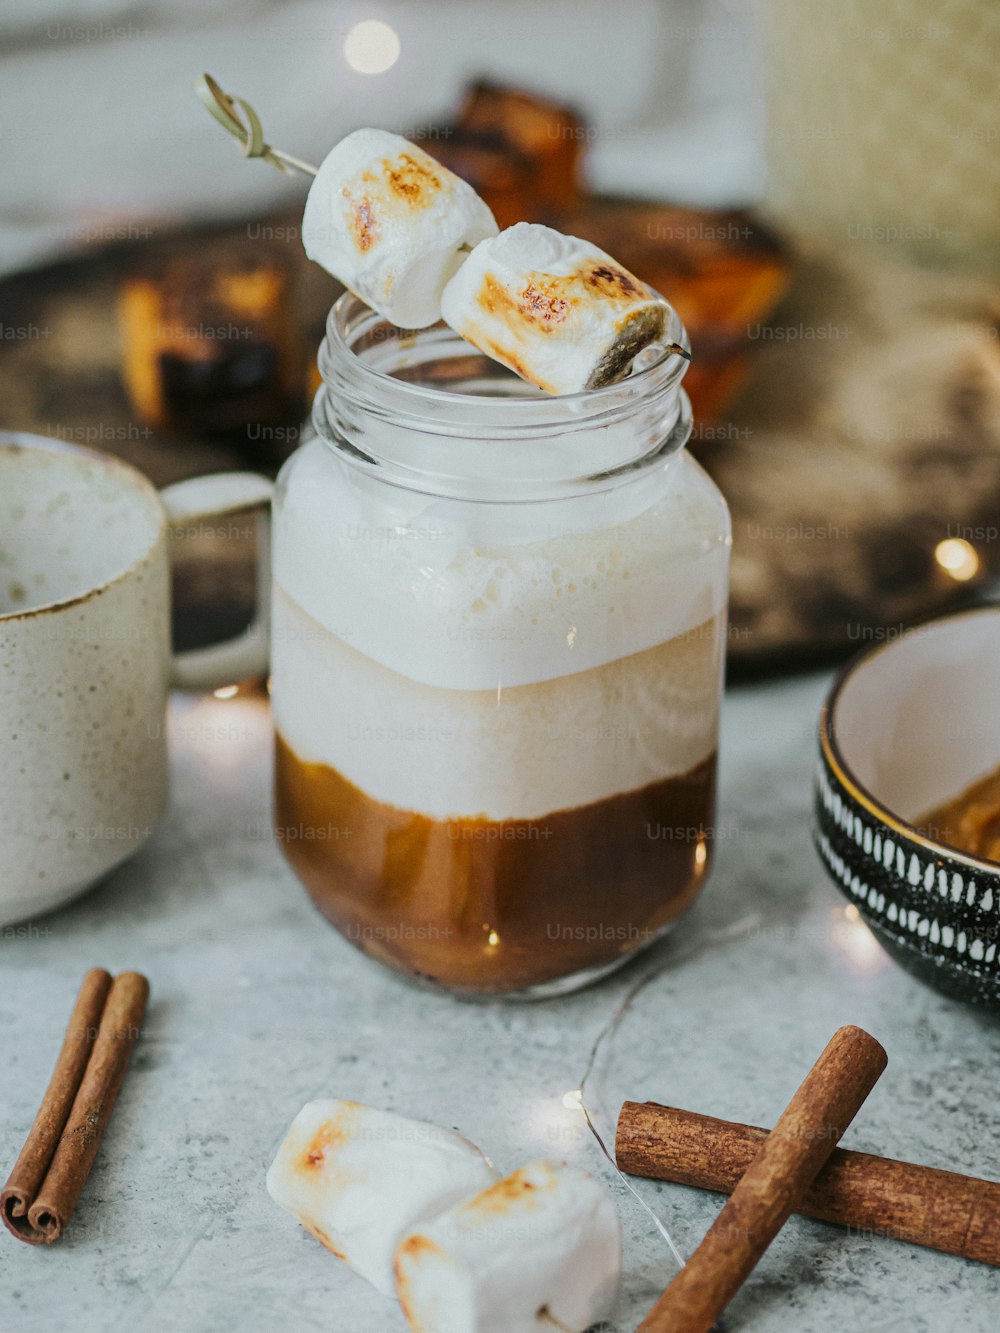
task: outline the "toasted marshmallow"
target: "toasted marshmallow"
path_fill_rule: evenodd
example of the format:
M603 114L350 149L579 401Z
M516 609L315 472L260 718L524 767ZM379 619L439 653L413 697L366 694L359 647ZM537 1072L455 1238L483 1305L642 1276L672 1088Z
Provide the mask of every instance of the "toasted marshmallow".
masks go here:
M453 329L487 355L505 365L526 380L552 394L568 394L616 382L627 374L637 353L662 336L669 306L652 290L602 250L588 242L538 224L520 223L479 244L447 285L441 301L443 318Z
M327 1248L388 1296L395 1295L393 1257L401 1235L418 1223L495 1182L499 1173L474 1144L457 1134L434 1125L348 1101L320 1100L306 1104L292 1123L267 1174L267 1188L272 1198L289 1212Z
M552 1333L553 1326L581 1332L609 1314L617 1295L621 1273L621 1229L617 1211L607 1190L585 1172L536 1160L485 1191L418 1226L402 1238L395 1258L398 1296L411 1328L419 1333Z
M435 323L441 316L441 293L473 245L498 231L490 209L468 184L441 165L425 151L396 134L377 129L359 129L342 139L324 159L309 191L303 216L302 237L307 256L329 271L381 315L400 327L416 329Z

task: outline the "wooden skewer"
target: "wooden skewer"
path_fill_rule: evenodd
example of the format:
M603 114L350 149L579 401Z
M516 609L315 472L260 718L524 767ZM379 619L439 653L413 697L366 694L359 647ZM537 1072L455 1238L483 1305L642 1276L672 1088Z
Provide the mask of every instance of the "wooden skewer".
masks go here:
M835 1034L761 1147L693 1256L665 1291L639 1329L639 1333L707 1333L738 1290L818 1174L886 1066L887 1054L876 1040L858 1027L843 1027Z
M245 157L259 157L283 172L294 171L313 177L318 173L315 166L264 142L262 125L252 106L243 99L226 93L212 76L205 73L196 82L196 93L207 109L217 122L241 143Z

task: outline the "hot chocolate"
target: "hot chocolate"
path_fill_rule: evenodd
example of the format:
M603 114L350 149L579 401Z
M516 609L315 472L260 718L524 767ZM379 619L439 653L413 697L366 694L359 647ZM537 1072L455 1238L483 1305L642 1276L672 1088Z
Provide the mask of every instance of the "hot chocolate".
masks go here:
M719 697L725 636L726 532L719 533L719 495L702 471L682 458L665 493L661 472L652 491L639 479L596 505L574 503L565 529L554 521L564 500L519 514L517 505L479 506L391 490L386 498L363 476L332 495L322 480L332 461L325 443L306 445L278 487L273 613L273 704L277 734L276 832L284 852L324 914L357 946L404 972L468 993L519 990L595 975L650 942L693 901L710 867Z

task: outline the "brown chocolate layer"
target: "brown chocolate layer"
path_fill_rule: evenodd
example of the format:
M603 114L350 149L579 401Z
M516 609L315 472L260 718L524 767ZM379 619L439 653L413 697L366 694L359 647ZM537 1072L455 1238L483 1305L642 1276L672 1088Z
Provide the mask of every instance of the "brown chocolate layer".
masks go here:
M716 761L714 754L686 774L537 820L436 819L374 801L331 767L303 760L277 735L275 832L289 861L321 911L357 947L397 970L452 988L486 994L527 988L607 964L642 947L694 902L711 860Z
M1000 862L1000 766L953 799L935 808L917 822L918 828L929 836L970 855Z

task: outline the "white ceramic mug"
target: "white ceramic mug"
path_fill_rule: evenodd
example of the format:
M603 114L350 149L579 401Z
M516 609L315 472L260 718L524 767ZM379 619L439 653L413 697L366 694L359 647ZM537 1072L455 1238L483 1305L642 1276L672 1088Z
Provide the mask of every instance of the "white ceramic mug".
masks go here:
M258 601L254 622L234 640L178 654L170 652L169 526L257 509L266 516L273 486L265 477L250 473L220 474L181 482L160 492L138 471L115 458L36 437L0 433L0 925L52 909L94 883L144 843L164 809L167 793L167 762L164 719L168 687L212 688L266 671L268 648L268 521L258 524Z

